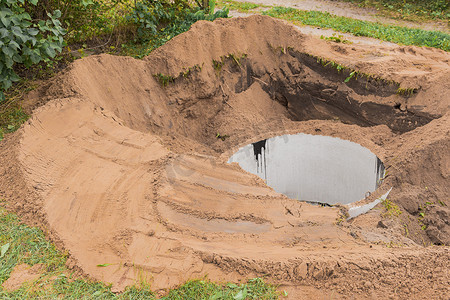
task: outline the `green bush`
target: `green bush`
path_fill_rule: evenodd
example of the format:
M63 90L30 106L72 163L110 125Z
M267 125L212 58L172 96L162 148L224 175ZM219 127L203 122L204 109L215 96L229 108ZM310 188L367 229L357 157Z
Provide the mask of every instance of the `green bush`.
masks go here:
M218 18L224 18L228 17L228 9L219 10L214 13L214 1L210 1L210 8L206 11L200 7L193 7L189 5L188 1L164 1L142 0L137 2L135 7L127 19L133 23L138 27L137 31L139 39L146 41L153 39L155 37L162 38L164 44L167 40L163 37L169 37L169 39L174 36L188 30L192 24L199 20L207 20L212 21Z
M61 52L64 41L63 36L65 32L60 23L61 12L57 10L52 14L47 13L47 20L34 21L26 11L26 7L32 5L37 5L38 0L2 0L0 4L0 87L0 102L4 100L4 91L11 87L12 83L19 80L19 76L15 73L13 68L16 63L23 64L28 67L43 61L47 61L55 57L57 52Z

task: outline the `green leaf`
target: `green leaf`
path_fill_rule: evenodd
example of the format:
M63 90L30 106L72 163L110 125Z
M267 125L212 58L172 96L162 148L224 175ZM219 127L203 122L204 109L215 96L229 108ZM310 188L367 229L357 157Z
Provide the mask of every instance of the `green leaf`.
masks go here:
M103 264L98 264L97 267L106 267L111 265L113 264L107 263Z
M13 125L8 125L7 128L9 130L14 130L15 128L15 126Z
M12 57L5 55L4 58L5 65L7 68L11 68L12 67L14 63L12 59Z
M244 300L247 296L247 287L243 287L245 288L241 290L233 297L233 299L238 300Z
M3 86L4 90L6 90L10 88L12 84L12 81L6 78L4 79L3 80Z
M346 83L350 81L351 79L352 78L353 78L356 73L356 71L352 71L354 72L351 72L349 76L346 78L344 82Z
M56 54L55 50L53 49L49 46L44 48L44 52L51 58L54 58Z
M4 26L5 27L9 27L9 26L11 22L9 18L5 17L0 17L1 24L2 22Z
M19 55L17 54L13 56L13 61L19 63L23 63L23 58Z
M29 35L34 36L38 34L39 32L39 30L35 28L28 28L27 31Z
M10 33L8 29L4 28L0 28L0 38L2 38L2 39L9 36L9 32Z
M217 292L211 296L210 296L209 300L213 300L224 299L224 293L221 291L219 291Z
M61 17L62 14L60 10L55 10L53 13L52 17L50 18L54 19L53 18L57 19Z
M14 49L9 46L4 46L6 47L2 47L2 50L3 52L7 57L12 58L16 52Z
M30 57L30 61L31 60L33 64L35 64L39 63L42 59L42 58L38 49L36 49L31 53Z
M10 247L10 243L8 243L6 244L1 247L0 248L0 258L3 258L6 253Z
M14 41L10 41L9 46L9 47L14 49L15 50L20 49L20 47L18 43Z
M89 6L90 5L94 4L93 0L81 0L81 4L85 7Z
M37 5L38 1L39 0L29 0L31 4L32 3L33 5Z

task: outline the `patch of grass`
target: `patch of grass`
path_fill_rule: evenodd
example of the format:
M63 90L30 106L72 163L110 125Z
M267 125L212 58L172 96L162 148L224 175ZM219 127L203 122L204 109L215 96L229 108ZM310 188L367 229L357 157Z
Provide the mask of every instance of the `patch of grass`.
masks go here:
M0 108L0 142L4 138L4 134L8 133L13 132L19 128L29 117L23 110L21 106L16 103L13 103L8 106L3 107L5 108Z
M240 299L278 299L280 294L273 285L269 285L259 278L251 279L246 283L238 285L231 283L221 286L206 280L198 280L190 281L178 288L169 292L167 296L161 299L173 300L196 299L227 299L231 300Z
M6 101L0 103L0 141L3 139L4 135L8 133L13 132L19 128L29 117L24 111L19 102L23 98L24 94L34 89L35 87L31 81L26 80L16 84L11 88L5 94Z
M213 68L215 69L217 77L218 76L219 76L223 67L225 63L225 62L222 58L219 60L214 60L213 58Z
M56 247L46 240L42 231L36 228L31 228L21 224L18 217L14 214L8 213L4 209L0 208L0 247L8 245L8 249L4 254L0 261L0 285L9 277L11 272L16 265L25 263L31 266L40 263L44 264L45 270L49 274L63 270L66 260L66 256L55 248Z
M215 69L217 77L218 76L220 76L221 71L227 60L231 60L234 64L240 68L242 67L241 62L241 60L247 58L248 55L244 53L242 54L236 54L230 53L230 54L222 56L221 56L219 60L212 60L213 68Z
M348 40L344 39L342 35L338 35L335 33L332 34L334 35L327 37L323 35L322 34L320 38L325 40L332 41L336 43L352 44L352 42Z
M189 78L194 72L199 72L202 70L202 66L201 66L197 64L191 67L185 68L179 73L177 77L176 77L169 75L161 74L163 73L154 74L153 77L157 79L161 86L165 87L169 85L170 83L174 83L176 79L181 77L185 78Z
M364 36L405 45L427 46L437 48L446 51L450 51L450 35L439 31L428 31L420 29L403 27L353 19L346 17L336 16L327 12L311 11L305 11L292 8L280 7L272 7L271 9L263 12L263 14L301 24L324 28L328 28L345 33L350 33L356 36Z
M375 8L379 11L380 15L393 17L395 18L413 21L434 20L450 21L450 2L447 0L418 0L414 1L396 0L343 0L345 1L354 3L361 7Z
M389 199L387 198L386 200L382 201L382 204L386 210L386 211L383 215L386 217L399 217L402 213L401 209L394 203Z
M399 83L392 80L385 79L372 74L368 74L344 65L338 63L334 61L326 59L322 57L316 56L307 53L303 53L313 58L324 67L328 67L336 69L339 72L344 72L344 71L348 73L348 75L344 81L346 83L350 82L351 79L356 80L360 77L365 78L368 80L373 80L381 82L387 85L394 85L398 86L397 94L404 96L410 96L419 89L415 88L401 88Z
M400 88L400 86L397 90L397 94L403 96L409 97L413 95L413 94L417 92L417 89L415 88Z
M74 276L66 267L67 255L56 248L52 243L45 239L45 235L40 229L29 227L21 223L17 216L0 207L0 293L0 299L156 299L156 295L151 290L149 285L141 283L139 287L135 286L129 287L122 294L116 294L111 291L111 286L100 282L95 282ZM163 299L171 300L182 299L278 299L279 293L275 286L266 283L260 278L251 279L246 283L238 285L232 283L224 284L217 284L207 280L196 280L190 281L171 291ZM11 273L16 266L24 263L32 266L36 264L43 264L42 273L36 281L23 285L17 290L8 293L1 286L9 277Z
M230 0L220 0L216 1L216 6L219 7L226 7L230 10L238 11L239 12L243 13L247 13L251 10L252 10L263 7L269 7L267 6L262 4L258 4L249 2L241 2Z
M161 73L157 73L159 74L154 74L153 77L157 79L161 86L166 87L169 83L173 83L175 79L174 77L170 75L166 75Z
M194 72L198 72L202 70L202 66L201 66L197 64L191 67L185 68L184 67L184 71L180 72L180 76L187 78L193 74Z

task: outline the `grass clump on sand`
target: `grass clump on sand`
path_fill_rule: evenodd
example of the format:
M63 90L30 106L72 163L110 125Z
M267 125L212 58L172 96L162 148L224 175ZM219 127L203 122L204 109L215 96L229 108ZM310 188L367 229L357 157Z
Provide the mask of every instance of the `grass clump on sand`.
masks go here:
M143 283L138 286L129 287L122 294L116 294L111 291L111 286L101 282L95 282L74 276L66 267L67 255L58 250L53 244L46 239L44 234L40 229L31 227L21 224L20 220L15 214L11 213L0 207L0 299L157 299L149 284ZM278 299L279 293L273 285L265 283L261 278L254 278L243 284L237 285L232 283L224 284L217 284L207 280L192 280L177 288L170 291L163 299ZM8 293L1 285L9 278L14 268L21 264L27 264L31 266L42 263L42 273L37 280L25 283L17 290Z

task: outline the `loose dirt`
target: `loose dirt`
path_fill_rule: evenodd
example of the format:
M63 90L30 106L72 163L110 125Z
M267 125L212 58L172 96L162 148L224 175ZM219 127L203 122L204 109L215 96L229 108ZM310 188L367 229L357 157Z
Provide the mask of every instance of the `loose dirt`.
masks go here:
M269 17L253 16L196 23L191 30L175 38L143 60L107 55L92 56L76 61L62 74L29 95L28 106L35 109L29 121L19 130L0 143L0 196L29 223L41 226L59 246L68 250L71 257L70 265L93 278L112 283L115 291L121 291L128 285L146 281L156 290L169 288L206 275L214 281L239 281L251 277L262 276L288 290L293 299L326 297L341 298L446 298L450 293L449 262L449 178L450 174L449 131L450 54L430 48L336 44L301 34L292 26ZM358 143L369 149L384 161L389 173L377 193L381 194L392 188L390 199L401 215L380 205L368 213L347 222L344 208L316 206L288 198L275 192L254 175L245 172L236 164L226 164L228 157L243 145L276 135L300 132L338 137ZM318 62L313 56L322 57L373 75L344 82L350 71L338 71L330 64ZM404 88L415 88L413 95L399 95L396 81Z

